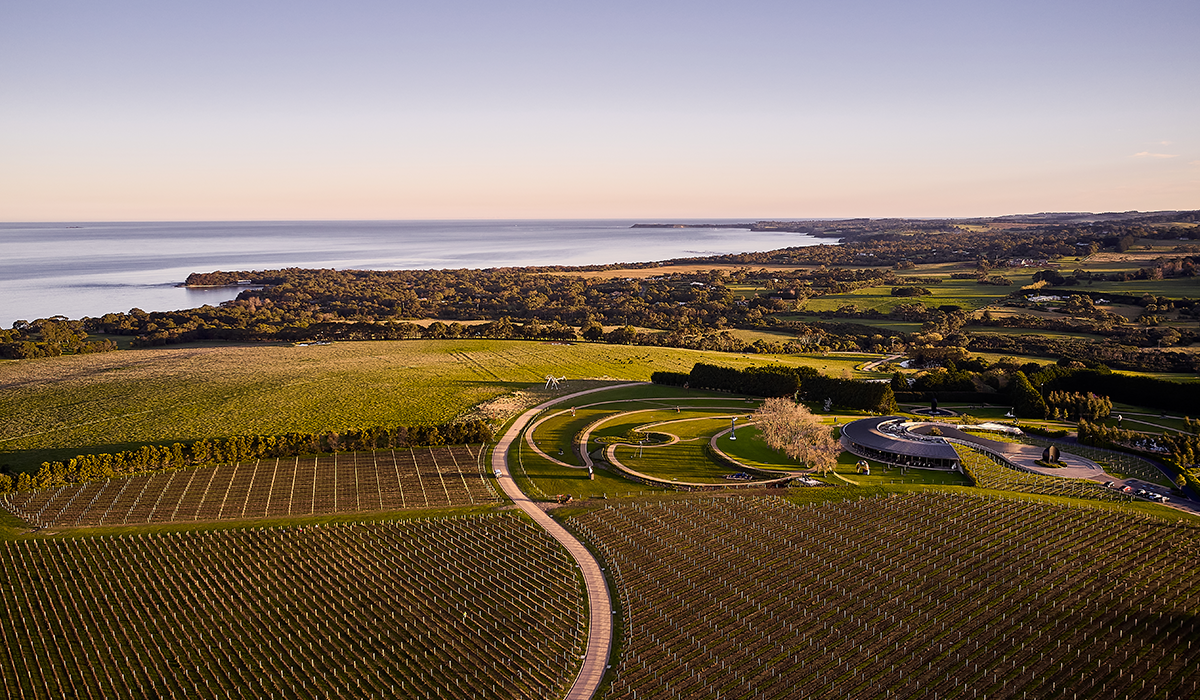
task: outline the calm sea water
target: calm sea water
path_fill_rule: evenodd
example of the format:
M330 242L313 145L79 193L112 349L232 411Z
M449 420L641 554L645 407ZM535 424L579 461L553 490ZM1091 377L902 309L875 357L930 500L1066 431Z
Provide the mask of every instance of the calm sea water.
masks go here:
M189 289L177 287L191 272L274 269L288 267L351 269L432 269L543 265L579 265L662 260L689 256L766 250L831 242L799 234L752 232L741 229L630 229L634 221L608 220L475 220L467 221L265 222L176 222L0 224L0 326L7 328L17 319L31 320L61 314L72 319L128 310L167 311L218 303L236 297L237 289Z

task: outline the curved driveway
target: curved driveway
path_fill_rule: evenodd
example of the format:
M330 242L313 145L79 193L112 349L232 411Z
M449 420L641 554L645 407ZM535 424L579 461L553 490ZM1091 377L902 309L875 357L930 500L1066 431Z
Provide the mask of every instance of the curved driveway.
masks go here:
M572 393L540 404L522 414L502 436L492 454L492 466L501 487L514 503L563 545L577 562L586 586L589 612L588 637L585 657L577 678L566 696L566 700L589 700L597 691L606 669L613 641L612 606L607 586L597 561L584 545L529 499L516 485L509 470L507 460L508 450L525 426L542 410L557 403L590 393L645 384L640 382L598 388Z

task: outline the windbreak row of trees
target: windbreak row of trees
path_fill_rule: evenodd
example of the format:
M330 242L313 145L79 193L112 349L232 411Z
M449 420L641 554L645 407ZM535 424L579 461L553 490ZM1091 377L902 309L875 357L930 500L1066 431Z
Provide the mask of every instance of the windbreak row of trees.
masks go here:
M1085 368L1070 368L1059 365L1047 365L1032 374L1029 379L1042 387L1043 391L1089 392L1108 397L1114 402L1188 413L1195 410L1195 385L1152 377L1114 373L1105 369Z
M742 369L713 365L705 363L696 363L690 373L660 371L652 373L651 381L658 384L713 390L756 396L772 397L791 396L797 393L803 379L817 375L816 370L810 367L754 366Z
M889 382L869 382L829 377L819 375L811 378L806 378L801 387L801 396L810 401L831 401L833 406L851 409L882 413L894 412L897 408L894 392Z
M756 396L773 397L793 396L811 401L829 401L837 407L877 412L890 412L896 409L895 395L890 384L886 382L868 382L822 376L812 367L754 366L742 369L700 363L696 363L689 374L674 372L655 372L650 379L655 383L701 389L709 389Z
M0 492L56 487L68 483L84 483L168 469L209 466L257 459L293 457L302 455L395 448L484 443L492 438L492 430L486 422L476 420L437 425L417 426L375 427L318 433L293 433L271 436L234 436L226 438L209 438L166 446L147 445L137 449L110 453L79 455L69 460L43 463L35 476L22 472L14 482L9 475L0 475Z
M1116 368L1151 371L1190 372L1200 371L1200 357L1192 353L1151 348L1141 348L1116 342L1099 342L1052 336L988 334L973 334L970 339L971 351L1027 355L1046 357L1066 357L1085 363L1101 363Z

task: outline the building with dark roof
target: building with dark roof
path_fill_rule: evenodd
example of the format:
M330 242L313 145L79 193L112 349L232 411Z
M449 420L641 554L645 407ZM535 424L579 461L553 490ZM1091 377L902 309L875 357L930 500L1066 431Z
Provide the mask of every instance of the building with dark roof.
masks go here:
M943 470L958 470L959 457L953 446L940 437L913 432L909 428L926 423L912 423L906 418L895 416L887 416L861 419L842 426L842 447L855 455L901 467Z

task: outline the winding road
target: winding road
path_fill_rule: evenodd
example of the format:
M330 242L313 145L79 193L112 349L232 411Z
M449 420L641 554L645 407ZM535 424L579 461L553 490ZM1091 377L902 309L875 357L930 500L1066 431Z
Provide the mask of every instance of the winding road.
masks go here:
M504 492L516 505L564 546L579 566L586 587L589 617L587 646L582 666L574 683L566 696L566 700L590 700L597 691L605 673L613 642L612 605L608 589L599 563L583 544L549 516L519 489L511 475L507 460L509 449L524 428L541 411L555 404L583 395L645 384L640 382L596 388L569 394L549 400L521 414L500 439L492 453L492 467Z

